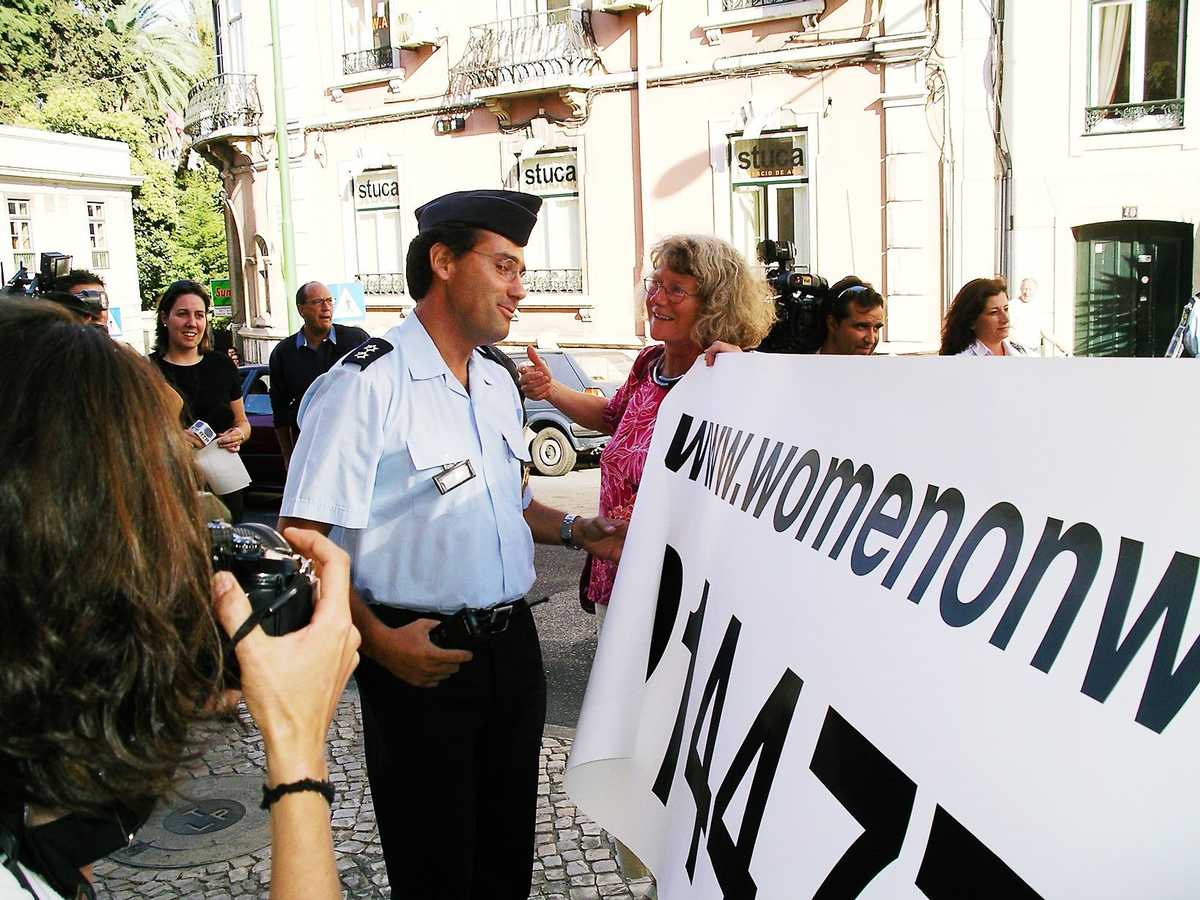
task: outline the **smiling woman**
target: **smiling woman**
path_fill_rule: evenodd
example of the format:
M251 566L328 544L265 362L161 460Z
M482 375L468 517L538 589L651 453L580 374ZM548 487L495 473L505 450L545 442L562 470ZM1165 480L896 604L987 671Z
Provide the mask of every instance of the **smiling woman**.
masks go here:
M150 357L183 400L181 423L186 430L198 422L204 422L216 435L218 445L231 453L237 453L243 442L250 437L250 429L241 398L241 381L234 363L223 354L212 351L208 323L210 300L207 292L197 281L181 280L173 283L165 290L158 305L155 352ZM240 520L243 509L242 490L220 495L235 522ZM200 438L188 430L187 438L197 449L205 445Z

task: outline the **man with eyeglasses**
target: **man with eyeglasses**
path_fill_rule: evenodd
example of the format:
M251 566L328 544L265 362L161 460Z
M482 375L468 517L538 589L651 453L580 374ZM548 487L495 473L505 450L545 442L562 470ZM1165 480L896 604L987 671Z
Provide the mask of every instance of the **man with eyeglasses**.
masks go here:
M885 321L884 302L879 293L869 284L854 276L847 276L833 285L821 306L825 335L817 353L824 355L872 355L880 340Z
M54 293L70 296L50 297L61 302L82 318L85 324L89 324L107 331L109 319L109 301L103 280L96 274L88 270L74 269L55 280L53 287Z
M523 475L530 456L523 433L522 402L512 371L492 345L505 338L523 297L524 251L542 201L535 196L498 189L449 193L416 209L419 232L407 248L406 279L417 306L403 322L361 346L314 383L298 410L301 428L281 507L281 525L336 532L353 562L352 614L363 641L356 679L360 691L368 778L392 893L410 900L523 900L530 895L540 746L546 706L545 677L537 631L525 596L534 583L533 541L583 548L602 558L617 559L623 544L625 523L563 514L534 500ZM475 639L453 641L451 629L468 620L479 625Z
M290 460L298 433L296 414L301 400L314 380L332 367L336 361L369 338L369 334L359 327L333 324L333 299L327 286L317 281L311 281L298 288L295 303L304 323L299 331L278 343L269 357L269 389L274 425L286 466L290 465Z

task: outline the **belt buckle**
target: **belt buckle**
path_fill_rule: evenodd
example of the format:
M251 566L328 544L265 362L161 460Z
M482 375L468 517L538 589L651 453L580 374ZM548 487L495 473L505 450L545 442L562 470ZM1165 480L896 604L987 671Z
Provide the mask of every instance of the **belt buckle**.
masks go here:
M483 611L485 613L484 626L488 635L497 634L506 630L516 603L512 602L489 608Z

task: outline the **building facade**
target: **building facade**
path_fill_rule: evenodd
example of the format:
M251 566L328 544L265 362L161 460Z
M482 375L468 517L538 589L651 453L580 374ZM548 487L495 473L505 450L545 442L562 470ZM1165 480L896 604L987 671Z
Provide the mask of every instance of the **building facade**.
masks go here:
M38 270L40 252L58 252L72 255L74 268L89 269L103 277L110 299L110 332L144 353L147 346L141 309L133 230L132 193L142 183L142 177L131 174L129 148L125 143L0 125L0 194L5 215L6 239L0 261L4 281L9 280L22 264L32 273Z
M1075 350L1077 307L1086 320L1103 316L1102 305L1075 302L1077 229L1111 220L1109 201L1194 230L1195 196L1168 186L1195 146L1195 127L1182 121L1183 75L1171 111L1141 117L1141 125L1168 125L1165 131L1122 132L1122 113L1092 113L1115 99L1155 103L1166 87L1134 90L1139 75L1101 96L1089 71L1091 22L1111 5L1133 9L1128 40L1146 40L1145 10L1171 6L1194 19L1181 0L1069 0L1036 14L1010 3L948 4L933 0L470 0L451 5L399 0L299 0L279 5L279 51L293 239L291 274L285 262L269 4L216 0L219 75L194 89L185 123L193 147L222 170L235 309L247 358L265 358L271 343L295 327L289 286L311 279L362 286L368 330L380 331L413 308L405 284L404 251L415 232L414 209L438 193L474 187L504 187L541 194L544 212L526 253L531 289L512 328L512 341L552 340L564 346L638 346L646 334L640 284L655 240L678 231L711 232L735 242L751 258L764 237L793 242L796 263L832 281L852 272L875 284L888 301L886 350L925 353L937 347L941 316L955 290L970 277L1002 273L1029 284L1046 310L1045 331L1067 351ZM1179 246L1193 270L1195 251ZM1086 337L1085 353L1103 349Z

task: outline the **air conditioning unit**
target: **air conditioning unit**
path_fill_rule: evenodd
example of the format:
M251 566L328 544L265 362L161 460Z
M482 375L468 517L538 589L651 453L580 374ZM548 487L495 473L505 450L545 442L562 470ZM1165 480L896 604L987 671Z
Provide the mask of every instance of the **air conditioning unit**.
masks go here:
M441 36L440 29L429 13L423 10L399 13L396 17L394 39L395 45L404 48L411 49L439 43Z
M653 0L592 0L592 10L617 14L616 13L633 10L640 11L646 11L652 8L654 4Z

